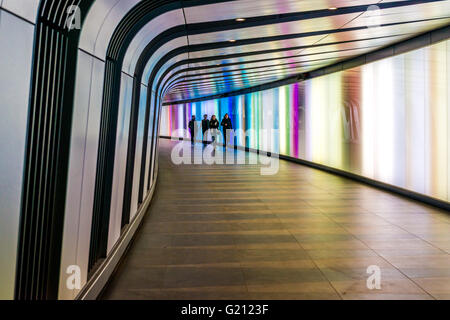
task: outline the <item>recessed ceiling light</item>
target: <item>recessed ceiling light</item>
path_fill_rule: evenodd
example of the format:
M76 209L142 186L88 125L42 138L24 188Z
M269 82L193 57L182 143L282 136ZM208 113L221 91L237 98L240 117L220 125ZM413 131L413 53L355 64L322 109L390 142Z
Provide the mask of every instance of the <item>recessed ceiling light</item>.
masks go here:
M230 42L235 42L237 40L232 39L230 40L228 41Z
M237 18L236 21L241 22L245 21L247 19L243 18Z
M329 10L337 10L337 7L330 7Z

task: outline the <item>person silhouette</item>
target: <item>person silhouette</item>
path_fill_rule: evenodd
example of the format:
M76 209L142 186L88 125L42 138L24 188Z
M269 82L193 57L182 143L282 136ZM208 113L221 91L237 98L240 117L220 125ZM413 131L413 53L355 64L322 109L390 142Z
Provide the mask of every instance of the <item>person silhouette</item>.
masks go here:
M224 117L221 123L222 128L223 126L224 143L224 147L226 147L230 139L231 129L232 131L232 125L231 120L229 117L228 112Z
M212 115L209 123L209 127L211 131L212 143L214 144L214 148L217 142L217 138L219 125L219 121L217 119L215 115Z
M195 115L192 115L192 119L190 120L188 125L191 137L191 144L194 144L195 132L195 122L196 118Z
M207 114L205 114L202 121L202 136L203 144L206 145L207 143L207 132L210 126L209 124L210 122L207 117L208 117Z

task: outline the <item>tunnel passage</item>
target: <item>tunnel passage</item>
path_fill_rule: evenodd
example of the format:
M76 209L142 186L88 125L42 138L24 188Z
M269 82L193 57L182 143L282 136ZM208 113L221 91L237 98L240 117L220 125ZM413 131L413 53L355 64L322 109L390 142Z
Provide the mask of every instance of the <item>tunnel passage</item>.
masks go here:
M2 208L0 262L0 299L92 299L98 296L124 253L152 201L158 178L159 135L172 135L171 129L184 129L190 116L216 113L220 117L229 112L236 129L243 130L232 139L236 146L265 151L258 134L244 134L249 130L276 129L274 154L354 174L395 191L440 207L448 207L449 188L448 143L448 70L448 46L449 0L402 1L344 0L282 0L166 0L1 0L0 5L0 137L0 201ZM79 285L67 286L68 270L76 270Z

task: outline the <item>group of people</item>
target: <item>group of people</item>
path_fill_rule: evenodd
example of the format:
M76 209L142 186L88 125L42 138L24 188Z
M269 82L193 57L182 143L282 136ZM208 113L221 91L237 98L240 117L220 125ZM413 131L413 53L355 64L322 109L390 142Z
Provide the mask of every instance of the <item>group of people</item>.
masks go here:
M202 139L204 144L207 144L207 133L209 129L211 133L212 143L216 143L216 138L219 132L219 122L214 114L212 115L210 120L208 120L208 114L204 114L202 121ZM233 129L231 120L228 114L225 114L220 124L221 128L222 127L224 139L224 146L226 146L229 139L230 131ZM195 125L196 119L195 115L192 115L192 119L190 120L188 125L191 137L191 143L194 144L195 136Z

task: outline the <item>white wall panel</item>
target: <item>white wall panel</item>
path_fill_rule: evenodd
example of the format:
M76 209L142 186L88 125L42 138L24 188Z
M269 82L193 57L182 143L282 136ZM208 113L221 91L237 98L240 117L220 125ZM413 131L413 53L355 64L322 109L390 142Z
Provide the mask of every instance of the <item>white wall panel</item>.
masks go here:
M89 115L86 134L86 143L84 164L82 194L80 210L80 216L78 242L77 255L77 263L83 270L87 270L89 257L90 241L93 208L95 187L97 164L98 149L100 126L101 112L103 93L104 70L105 68L104 62L94 59L93 64L90 96ZM87 271L82 276L82 286L87 282Z
M448 142L447 147L448 155L447 174L448 178L447 180L448 194L448 198L446 199L450 200L450 128L450 112L449 110L447 113L447 140ZM447 79L447 105L448 111L450 107L450 41L447 41L446 47L447 55L447 67L446 71Z
M409 90L410 94L405 96L405 103L412 112L406 114L406 128L407 136L411 138L406 141L406 157L407 161L406 172L415 172L415 175L407 175L406 187L421 193L425 193L423 181L425 181L425 124L424 120L425 116L425 101L423 98L425 95L425 79L423 75L426 66L425 61L425 52L422 50L416 50L405 55L405 90Z
M13 299L14 287L19 220L24 163L25 145L30 83L34 27L30 24L23 21L4 11L0 10L0 46L1 50L0 63L0 108L1 112L0 123L0 231L1 238L0 247L0 299Z
M110 219L108 241L108 254L120 236L121 228L121 223L124 191L128 141L129 131L130 110L132 95L133 78L132 78L127 75L122 73L120 99L118 117L114 166L113 181L111 201Z
M153 145L151 161L150 166L150 173L151 177L150 182L150 188L154 183L153 176L157 169L158 161L158 154L157 149L159 134L159 129L161 126L159 125L160 121L160 114L161 100L157 98L156 107L154 110L154 117L156 118L155 125L155 126L152 131L152 140L154 141Z
M97 155L100 123L103 81L104 73L104 63L80 51L77 69L76 89L74 102L73 121L69 166L68 187L66 203L63 245L62 254L59 299L73 299L78 294L78 290L66 290L66 271L68 266L73 265L79 266L81 270L81 283L83 287L87 281L88 264L90 241L97 161Z
M128 12L133 7L140 1L138 0L97 0L91 8L85 22L80 39L80 48L81 48L102 59L105 59L108 46L115 29L122 19Z
M150 106L149 122L147 148L146 152L145 173L144 175L143 198L146 196L148 188L148 179L150 164L152 138L153 134L152 135L153 121L154 109L153 96L153 92L152 94Z
M145 116L147 101L147 87L141 84L141 90L139 111L138 120L137 136L136 147L135 160L133 178L133 183L131 204L130 215L130 222L137 212L138 206L138 200L140 181L141 169L142 153L144 133Z
M94 53L95 46L98 36L99 31L101 28L104 21L111 10L120 0L97 0L91 7L83 27L80 38L79 47L84 50L92 54Z
M83 170L84 165L86 141L86 134L88 124L91 76L92 72L93 58L83 52L79 52L79 56L77 68L77 74L72 126L71 146L69 160L69 165L67 191L65 213L63 243L62 250L60 280L59 299L74 299L74 292L66 287L66 271L69 265L77 265L77 257L78 235L80 215L80 208L82 200ZM85 274L87 270L82 270Z
M39 8L39 4L40 0L2 0L1 6L6 9L31 22L35 23L37 17L37 13Z

